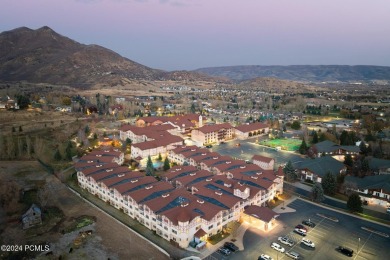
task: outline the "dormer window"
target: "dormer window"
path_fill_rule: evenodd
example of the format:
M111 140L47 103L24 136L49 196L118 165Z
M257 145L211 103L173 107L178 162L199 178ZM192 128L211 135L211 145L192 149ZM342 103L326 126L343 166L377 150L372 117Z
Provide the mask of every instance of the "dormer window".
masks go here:
M131 183L135 183L138 182L138 179L134 179L136 180L131 180Z
M165 198L171 195L168 193L167 194L163 194L162 197Z
M220 196L222 195L222 192L218 191L217 191L214 193Z
M117 176L120 178L125 176L125 174L118 174Z
M112 169L107 169L106 172L112 172L114 170Z
M154 187L151 185L149 186L147 186L144 188L148 190Z

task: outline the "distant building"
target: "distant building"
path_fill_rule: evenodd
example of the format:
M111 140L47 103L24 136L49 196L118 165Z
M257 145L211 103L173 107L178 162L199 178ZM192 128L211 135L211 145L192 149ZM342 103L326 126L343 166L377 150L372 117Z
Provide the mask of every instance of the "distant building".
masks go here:
M227 141L225 140L233 139L234 133L234 128L228 123L224 123L222 124L210 125L206 125L199 128L191 131L191 139L194 141L204 144L218 143L222 141Z
M346 176L344 182L349 188L355 190L360 195L361 199L366 201L370 204L375 204L385 206L390 206L390 175L376 175L372 176L366 176L363 178L351 176Z
M27 229L33 226L39 225L42 224L42 220L41 211L39 207L37 205L33 204L32 204L30 208L27 210L25 214L23 214L22 219L23 229Z
M355 154L359 154L360 150L361 152L360 147L352 145L339 145L331 141L327 140L326 141L320 142L313 145L312 147L318 157L320 157L324 155L336 155Z
M249 137L250 137L263 134L267 134L269 131L269 126L266 124L258 122L250 124L243 124L236 127L235 128L235 134L237 138L242 139L246 139Z

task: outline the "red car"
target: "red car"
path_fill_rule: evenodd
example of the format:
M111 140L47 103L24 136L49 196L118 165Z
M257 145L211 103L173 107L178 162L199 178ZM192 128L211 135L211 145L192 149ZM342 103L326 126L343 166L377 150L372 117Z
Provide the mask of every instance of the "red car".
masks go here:
M301 229L307 231L307 228L304 226L300 224L295 227L297 229Z

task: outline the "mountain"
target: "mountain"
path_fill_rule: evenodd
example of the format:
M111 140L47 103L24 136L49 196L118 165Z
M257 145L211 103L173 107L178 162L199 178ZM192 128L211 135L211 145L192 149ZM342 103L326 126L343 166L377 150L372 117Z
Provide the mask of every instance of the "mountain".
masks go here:
M302 65L280 66L267 66L250 65L246 66L236 66L218 67L202 68L195 70L195 72L204 73L213 76L226 77L236 81L241 81L261 77L270 77L287 80L310 82L333 82L340 81L344 82L353 81L366 81L383 80L390 81L390 67L380 66L359 65L355 66L339 65Z
M85 45L63 36L57 33L49 27L45 26L36 30L23 27L0 33L0 81L26 81L34 83L65 84L82 87L86 87L98 84L103 84L112 85L122 84L130 79L139 80L204 80L215 81L213 77L192 72L166 72L161 70L153 69L130 60L121 56L113 51L97 45Z

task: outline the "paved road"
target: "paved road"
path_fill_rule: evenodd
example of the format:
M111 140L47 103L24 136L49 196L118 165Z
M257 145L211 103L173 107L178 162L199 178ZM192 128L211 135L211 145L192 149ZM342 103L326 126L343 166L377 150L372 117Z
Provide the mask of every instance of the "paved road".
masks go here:
M290 184L285 182L284 185L284 190L288 192L293 192L302 195L302 196L310 198L311 195L309 191L296 187ZM327 205L328 205L332 207L341 209L346 210L347 208L346 203L326 197L326 199L321 203ZM390 214L380 212L364 208L364 209L363 213L377 218L390 221Z

